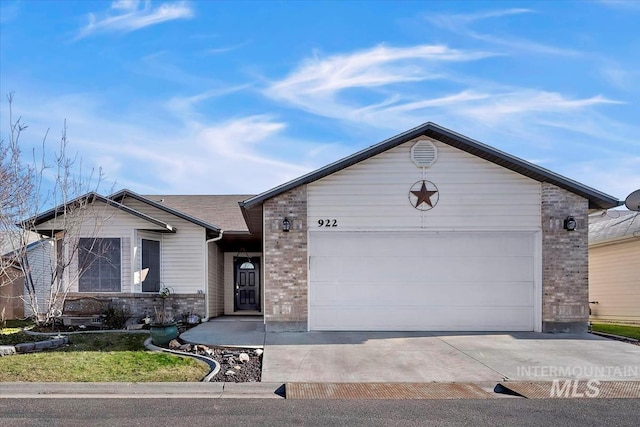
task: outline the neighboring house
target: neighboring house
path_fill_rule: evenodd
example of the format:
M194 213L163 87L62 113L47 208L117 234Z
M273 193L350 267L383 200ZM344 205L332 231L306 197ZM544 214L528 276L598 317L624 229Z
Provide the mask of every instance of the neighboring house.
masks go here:
M5 276L0 277L0 318L8 319L11 320L24 318L24 306L22 298L23 294L24 278L21 273L20 269L9 266Z
M159 286L170 286L174 292L171 305L175 315L192 311L207 318L223 315L263 315L267 330L585 331L588 319L588 265L587 242L588 212L618 206L615 198L429 122L292 181L255 196L141 196L127 190L95 200L113 212L102 229L99 244L107 248L109 263L98 263L72 284L73 295L106 296L127 305L137 314L151 313ZM50 211L37 219L39 233L52 228Z
M598 302L591 305L591 319L599 321L621 322L628 323L640 323L640 213L631 211L619 211L615 210L603 215L592 216L589 228L589 300Z
M50 239L42 239L28 244L26 250L28 266L27 268L30 273L38 302L39 310L46 306L46 301L49 296L49 285L51 282L54 254L53 241ZM9 277L0 278L0 311L5 308L5 315L7 319L17 319L32 316L33 312L22 270L16 265L12 270Z

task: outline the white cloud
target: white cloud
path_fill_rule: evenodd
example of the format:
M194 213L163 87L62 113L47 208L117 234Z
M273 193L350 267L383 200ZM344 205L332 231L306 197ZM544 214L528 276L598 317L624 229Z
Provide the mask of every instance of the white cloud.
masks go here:
M312 113L330 117L361 120L362 109L370 106L360 105L354 100L339 100L338 96L347 90L356 89L374 91L380 88L443 78L439 65L443 63L472 61L490 57L492 53L482 52L469 52L452 49L439 45L422 45L403 48L380 45L370 49L349 54L335 55L323 58L317 54L312 58L303 61L300 66L285 78L272 83L265 91L266 95L276 100L283 101ZM375 108L379 108L396 103L396 95L392 93L385 96Z
M290 140L283 133L286 129L286 123L266 115L253 115L222 119L205 118L192 114L190 102L174 104L174 109L167 109L168 101L136 100L141 104L129 106L136 114L110 107L98 93L57 96L42 93L32 94L18 89L13 113L22 116L29 127L22 139L27 153L33 147L38 147L47 128L51 128L48 144L50 152L55 149L63 122L67 118L70 153L82 158L86 171L101 167L106 175L103 191L108 193L114 181L118 188L126 187L140 193L195 194L255 193L266 190L301 175L322 164L333 152L317 157L314 153L323 148L321 144L300 140ZM196 103L215 94L210 92L186 98ZM0 110L0 119L6 121L6 101Z
M600 95L580 98L569 97L560 93L528 88L510 87L497 82L484 81L449 70L455 63L476 61L492 56L487 52L461 51L442 46L421 46L398 48L379 46L367 50L321 58L317 54L311 59L303 60L300 66L282 80L274 82L264 91L267 96L317 115L357 123L365 123L376 127L400 129L440 117L447 117L449 121L457 118L495 123L518 119L524 121L556 115L566 115L600 105L620 103ZM578 128L579 122L572 122ZM428 96L436 93L440 96Z
M81 29L76 39L83 38L95 33L102 32L132 32L150 26L177 19L187 19L194 16L193 10L186 1L180 1L169 3L163 3L156 7L152 6L151 0L142 1L134 0L119 0L112 3L109 12L97 14L89 13L89 21L87 25Z
M506 16L534 13L531 9L516 8L518 9L510 9L489 11L472 14L443 14L429 15L425 17L427 21L452 32L508 49L515 52L522 53L531 53L548 55L567 56L582 56L581 52L575 50L546 45L530 40L518 38L510 34L503 34L496 36L480 33L471 29L473 23L487 19L500 18Z
M605 80L614 87L618 89L627 91L629 90L633 90L639 87L638 83L640 76L640 71L627 69L615 64L609 64L600 70L601 73Z
M597 2L605 6L618 9L625 11L640 11L640 3L636 0L598 0Z

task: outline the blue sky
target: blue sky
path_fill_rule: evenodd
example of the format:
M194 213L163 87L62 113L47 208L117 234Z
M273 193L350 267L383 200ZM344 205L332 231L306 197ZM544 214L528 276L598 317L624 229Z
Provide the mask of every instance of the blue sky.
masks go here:
M38 145L47 128L52 150L66 118L70 147L90 166L101 166L109 181L143 194L256 194L429 120L622 199L640 186L640 1L528 2L358 2L68 1L2 1L0 8L0 77L2 138L8 138L7 93L14 92L14 113L29 125L22 142Z

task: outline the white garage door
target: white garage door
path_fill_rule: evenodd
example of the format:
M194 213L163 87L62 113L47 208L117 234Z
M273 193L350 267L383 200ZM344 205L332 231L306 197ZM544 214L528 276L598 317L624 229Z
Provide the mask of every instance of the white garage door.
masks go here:
M311 330L484 331L533 331L534 311L534 233L509 232L487 233L445 232L434 233L326 232L310 232L310 304L309 325Z

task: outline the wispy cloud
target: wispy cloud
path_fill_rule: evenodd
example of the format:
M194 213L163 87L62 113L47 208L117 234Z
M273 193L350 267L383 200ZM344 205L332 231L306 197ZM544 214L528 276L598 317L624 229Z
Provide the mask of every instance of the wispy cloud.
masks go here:
M212 48L205 50L205 54L214 55L220 54L236 50L245 46L249 44L250 42L251 41L246 41L244 42L235 44L230 46L226 46L214 48Z
M250 115L235 117L208 117L192 114L192 107L216 95L215 90L185 98L184 102L175 102L172 109L168 109L169 101L135 100L129 107L135 114L121 111L98 93L83 93L57 96L31 93L18 87L14 113L22 116L29 127L23 136L25 152L29 152L32 146L37 148L46 130L50 127L48 147L54 151L63 121L67 119L67 133L71 152L77 151L87 168L101 167L106 175L106 189L115 181L118 187L127 187L142 193L209 194L241 193L245 194L263 191L301 175L331 159L335 153L328 153L318 158L313 153L322 149L322 144L297 139L293 141L284 134L288 124L270 115ZM1 102L0 119L6 120L6 102Z
M264 92L267 96L317 115L380 127L393 127L412 126L429 118L445 115L450 118L456 117L495 123L520 117L524 120L555 114L570 113L599 105L620 103L600 95L583 98L573 98L559 93L542 90L506 86L498 82L485 81L452 71L448 67L460 62L470 62L489 58L492 54L482 51L461 51L438 45L400 48L378 46L368 50L322 58L316 54L313 58L302 61L300 66L283 79L272 83Z
M439 14L426 16L425 19L433 24L450 31L459 34L518 52L564 56L579 56L583 54L575 50L542 44L535 41L519 38L510 34L503 34L499 36L488 34L478 32L472 29L474 23L488 19L499 18L507 16L527 14L535 12L530 9L518 8L509 9L489 11L472 14Z
M636 0L598 0L597 2L606 6L619 9L626 11L640 11L640 3Z
M156 7L153 6L151 0L139 1L141 0L118 0L111 3L110 9L106 12L96 14L90 13L88 18L89 20L88 24L79 31L76 39L80 39L99 32L118 32L125 33L135 31L150 26L178 19L187 19L194 16L194 12L191 6L185 1L180 1L169 3L163 3Z
M367 91L374 91L381 88L443 78L439 69L439 64L451 62L462 62L478 60L492 56L489 52L469 52L452 49L441 45L422 45L411 47L393 47L380 45L370 49L349 54L335 55L323 58L317 54L312 58L304 60L301 65L284 79L274 82L265 90L265 94L272 98L323 116L345 118L363 111L364 105L358 105L356 100L338 100L339 96L346 91L357 89ZM377 108L396 103L396 96L392 93L386 93Z
M640 71L630 69L626 69L619 65L610 63L599 71L606 81L614 87L621 90L627 91L639 88L640 75Z

